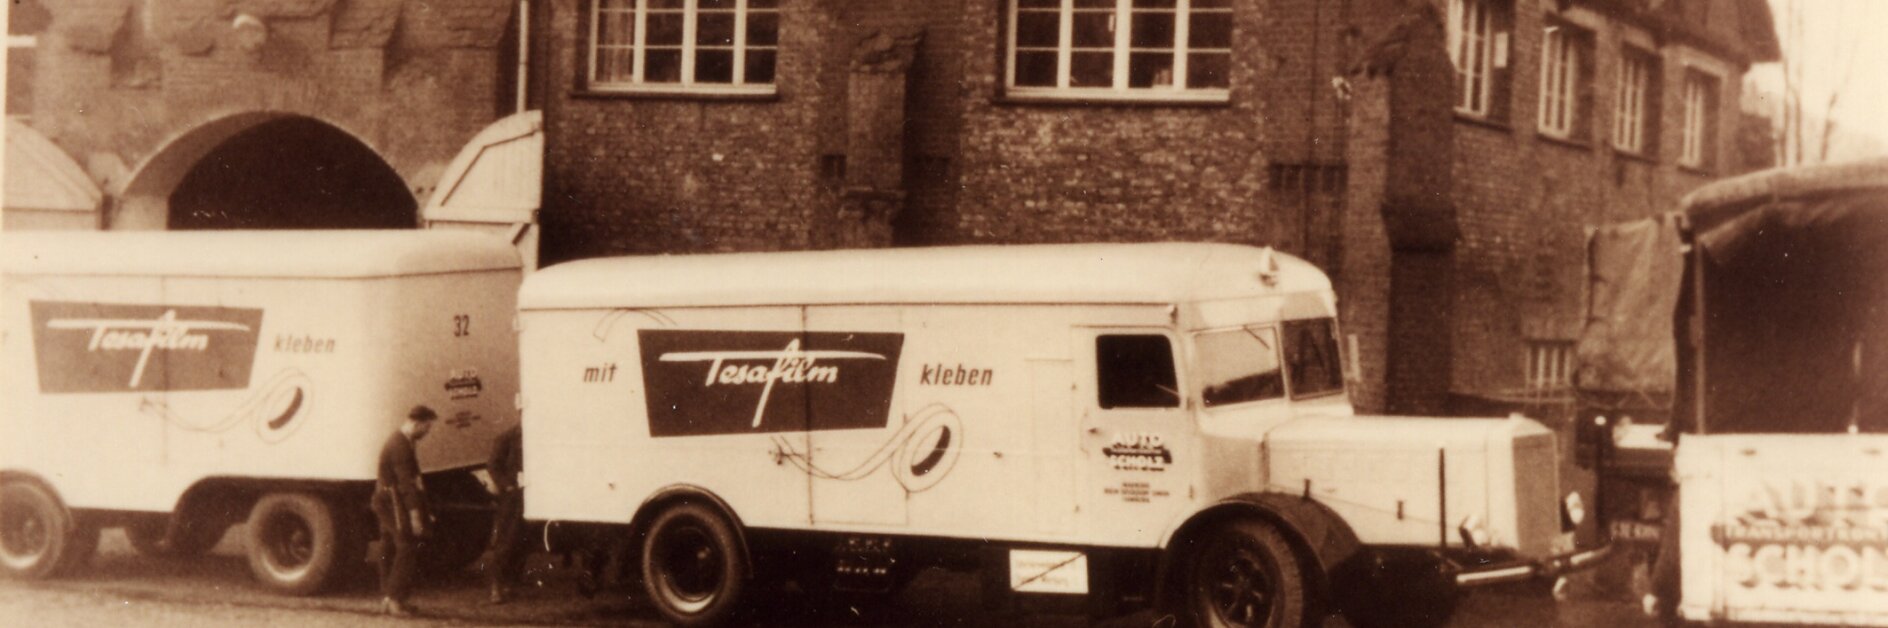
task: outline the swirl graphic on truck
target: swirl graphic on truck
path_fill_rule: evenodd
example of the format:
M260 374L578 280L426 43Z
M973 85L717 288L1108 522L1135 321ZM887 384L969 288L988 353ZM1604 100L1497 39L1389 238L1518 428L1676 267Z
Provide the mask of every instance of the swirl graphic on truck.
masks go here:
M776 455L817 479L848 481L861 480L888 465L893 478L909 493L923 492L941 482L954 466L963 449L963 421L953 410L941 404L932 404L907 417L903 426L862 462L849 470L836 472L814 465L807 454L798 450L787 439L777 436L773 437Z

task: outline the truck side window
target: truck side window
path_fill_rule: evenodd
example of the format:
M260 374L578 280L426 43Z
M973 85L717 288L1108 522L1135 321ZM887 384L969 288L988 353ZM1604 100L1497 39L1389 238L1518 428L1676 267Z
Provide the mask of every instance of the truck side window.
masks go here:
M1164 335L1101 335L1096 340L1097 383L1100 407L1104 409L1121 408L1172 408L1180 405L1173 353L1170 341Z
M1285 352L1293 399L1322 395L1341 391L1343 384L1337 338L1333 321L1327 318L1284 322Z

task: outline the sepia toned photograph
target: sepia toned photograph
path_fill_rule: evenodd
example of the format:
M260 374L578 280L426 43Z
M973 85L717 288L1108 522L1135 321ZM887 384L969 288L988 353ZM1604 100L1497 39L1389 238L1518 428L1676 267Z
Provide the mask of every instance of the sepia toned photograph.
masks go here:
M0 225L0 625L45 627L462 626L1333 628L1888 626L1888 58L1888 0L8 0Z

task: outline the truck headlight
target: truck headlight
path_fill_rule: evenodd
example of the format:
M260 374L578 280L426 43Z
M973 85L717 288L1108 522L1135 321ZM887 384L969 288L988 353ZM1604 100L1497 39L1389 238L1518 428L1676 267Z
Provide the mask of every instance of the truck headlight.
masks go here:
M1563 521L1567 523L1565 527L1570 528L1581 525L1587 516L1587 511L1580 493L1576 491L1567 494L1562 502Z
M1492 538L1485 524L1479 515L1468 515L1457 525L1458 532L1464 544L1471 549L1478 549L1488 546L1491 542Z

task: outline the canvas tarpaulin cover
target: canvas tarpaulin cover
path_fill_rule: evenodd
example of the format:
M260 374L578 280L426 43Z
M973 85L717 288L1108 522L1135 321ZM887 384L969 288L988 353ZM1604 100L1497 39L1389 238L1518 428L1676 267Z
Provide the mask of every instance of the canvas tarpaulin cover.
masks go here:
M1846 431L1852 423L1863 432L1888 432L1888 186L1809 191L1788 197L1758 197L1740 208L1694 207L1694 241L1703 247L1705 430L1714 433L1824 433ZM1691 393L1692 349L1680 346L1680 392ZM1683 400L1675 415L1695 421L1695 408ZM1680 305L1680 321L1689 316L1691 305Z
M1575 383L1584 398L1613 398L1664 399L1672 390L1676 368L1672 317L1678 297L1683 268L1682 245L1673 219L1669 216L1599 227L1588 239L1588 310L1577 349L1579 368Z

